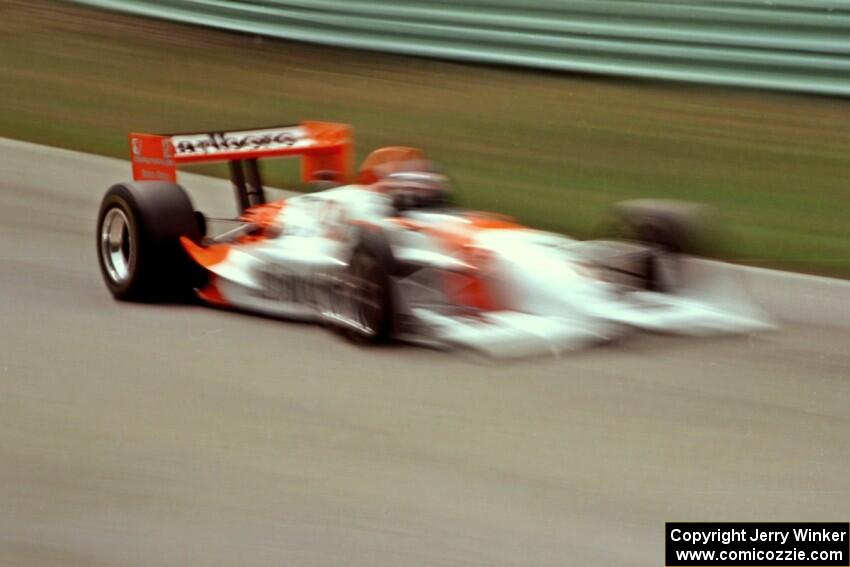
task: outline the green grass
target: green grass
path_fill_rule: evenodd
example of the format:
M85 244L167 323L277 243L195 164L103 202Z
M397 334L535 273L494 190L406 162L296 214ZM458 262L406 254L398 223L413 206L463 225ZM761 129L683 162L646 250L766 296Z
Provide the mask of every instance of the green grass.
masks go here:
M109 14L59 2L0 0L0 135L125 158L128 131L186 131L295 122L304 119L343 121L354 125L359 158L380 145L399 144L418 146L447 167L465 204L511 214L532 225L582 236L590 236L609 204L620 199L651 196L695 200L713 205L727 229L721 255L737 261L850 278L850 100L478 67L430 60L317 47ZM272 181L286 186L278 174Z

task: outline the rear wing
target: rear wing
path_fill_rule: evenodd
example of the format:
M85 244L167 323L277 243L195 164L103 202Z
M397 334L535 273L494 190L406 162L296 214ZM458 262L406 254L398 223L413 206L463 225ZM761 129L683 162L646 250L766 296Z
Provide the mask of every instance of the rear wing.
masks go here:
M177 134L155 134L133 133L129 135L133 176L136 181L146 180L176 182L178 165L230 161L231 174L242 209L265 201L256 159L276 157L301 157L301 175L303 182L322 180L344 183L350 181L353 146L350 126L336 123L306 121L299 124L248 130ZM246 185L243 161L247 170L249 189Z

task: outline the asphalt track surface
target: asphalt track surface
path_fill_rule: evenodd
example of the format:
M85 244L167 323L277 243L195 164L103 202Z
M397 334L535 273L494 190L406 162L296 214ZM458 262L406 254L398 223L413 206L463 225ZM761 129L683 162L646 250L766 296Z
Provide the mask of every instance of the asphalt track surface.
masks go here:
M0 140L0 565L388 565L662 565L664 521L737 520L847 520L850 509L850 331L841 326L790 323L771 335L703 340L648 335L554 359L497 363L413 347L358 349L319 328L197 307L134 305L113 302L102 284L95 257L94 224L99 200L107 185L130 176L125 162ZM232 197L225 182L189 178L194 197L209 211L225 210ZM771 300L793 305L792 295Z

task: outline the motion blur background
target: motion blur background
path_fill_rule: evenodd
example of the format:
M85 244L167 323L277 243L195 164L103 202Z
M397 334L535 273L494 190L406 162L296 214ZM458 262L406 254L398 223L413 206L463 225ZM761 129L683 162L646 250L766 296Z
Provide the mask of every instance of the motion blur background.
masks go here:
M714 204L725 234L716 253L737 262L850 278L850 8L845 0L464 1L222 0L95 1L0 0L0 566L375 565L663 565L664 521L847 521L850 508L850 281L741 269L756 303L781 308L776 333L700 339L642 335L555 359L494 363L400 345L379 349L358 348L319 328L192 306L126 304L113 301L99 276L94 237L98 204L109 185L129 178L127 133L233 129L314 119L352 123L359 157L382 145L417 145L446 166L464 204L515 215L528 224L591 237L609 203L635 197L672 197ZM233 204L228 180L180 173L196 204ZM285 163L268 176L275 186L291 188L297 172Z
M844 1L588 1L344 2L331 0L243 2L92 0L78 2L0 0L0 98L0 133L6 136L124 158L128 131L170 132L236 128L316 119L354 124L359 158L380 145L418 145L449 169L464 204L511 214L528 224L591 237L606 206L616 200L644 196L680 198L714 204L727 231L717 254L734 261L844 277L850 276L850 101L850 9ZM271 183L292 188L292 171L272 171ZM81 4L117 9L128 14L85 7Z

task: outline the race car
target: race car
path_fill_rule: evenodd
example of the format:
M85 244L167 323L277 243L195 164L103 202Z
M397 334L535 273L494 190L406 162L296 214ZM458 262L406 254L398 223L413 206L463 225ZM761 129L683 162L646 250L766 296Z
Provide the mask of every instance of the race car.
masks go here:
M116 299L128 301L197 300L212 305L278 317L320 322L354 341L371 344L394 339L450 347L463 347L497 355L559 352L640 330L690 335L756 331L770 327L766 317L719 268L693 260L699 239L699 207L681 203L637 200L612 207L620 230L605 239L583 241L523 226L507 216L455 207L448 177L417 148L391 147L376 149L354 173L351 128L341 123L305 122L296 125L236 131L160 135L132 133L129 138L134 181L112 185L103 198L97 222L97 252L105 284ZM177 165L228 161L238 209L232 229L209 235L207 218L194 208L187 191L177 184ZM299 157L303 181L316 190L267 203L258 163L259 159Z

